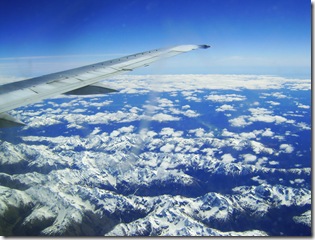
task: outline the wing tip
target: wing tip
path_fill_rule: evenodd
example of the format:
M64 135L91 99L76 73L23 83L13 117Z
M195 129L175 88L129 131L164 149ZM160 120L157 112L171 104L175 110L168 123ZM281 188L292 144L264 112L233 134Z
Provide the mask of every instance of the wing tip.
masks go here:
M199 48L202 49L207 49L211 47L212 46L205 44L199 45Z

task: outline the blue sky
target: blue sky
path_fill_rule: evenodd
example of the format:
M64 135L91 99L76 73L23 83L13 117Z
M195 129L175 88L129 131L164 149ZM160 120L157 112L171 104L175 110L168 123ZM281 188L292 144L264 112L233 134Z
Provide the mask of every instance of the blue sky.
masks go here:
M272 74L299 77L310 77L311 53L311 2L307 0L166 0L48 0L0 0L0 75L7 75L14 74L31 76L65 69L151 49L180 44L208 44L213 47L206 51L198 51L174 58L145 69L134 71L138 74L189 73L225 73L248 74Z

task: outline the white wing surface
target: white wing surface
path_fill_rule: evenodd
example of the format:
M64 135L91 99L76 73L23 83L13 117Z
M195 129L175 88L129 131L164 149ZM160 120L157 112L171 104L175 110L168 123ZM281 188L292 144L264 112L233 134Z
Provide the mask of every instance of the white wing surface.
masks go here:
M112 60L102 62L73 69L33 78L11 83L0 85L0 127L21 125L20 121L16 120L4 112L29 104L64 93L75 94L88 94L99 93L104 94L115 90L107 88L99 83L98 82L115 75L125 73L137 68L148 65L153 62L157 61L161 59L171 57L186 52L197 49L205 49L210 47L207 45L182 45L169 48L157 49L145 52L135 54Z

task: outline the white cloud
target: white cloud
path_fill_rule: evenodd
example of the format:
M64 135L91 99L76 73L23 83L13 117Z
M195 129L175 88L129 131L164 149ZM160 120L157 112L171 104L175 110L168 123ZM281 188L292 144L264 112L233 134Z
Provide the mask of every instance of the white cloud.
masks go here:
M149 131L145 133L147 134L146 135L152 138L157 135L157 133L153 131Z
M246 115L245 119L246 117L249 122L262 122L271 123L275 122L276 124L280 124L284 122L288 122L288 120L284 117L275 115L271 115L273 112L271 110L264 108L250 108L249 111L250 111L252 115L247 117Z
M245 120L246 116L242 116L232 119L229 120L229 121L231 125L231 126L238 127L244 127L249 125L253 123L249 122L248 122Z
M242 155L245 163L251 163L256 161L257 157L255 155L249 154L244 154Z
M298 108L308 109L311 107L308 105L304 105L300 103L297 104Z
M202 128L198 128L198 129L189 130L189 133L191 133L195 134L196 137L200 137L199 138L204 136L205 132L206 131Z
M180 119L181 118L177 117L163 113L159 113L154 115L151 117L151 120L156 121L162 122L167 121L179 121Z
M298 184L301 184L306 181L303 179L295 179L294 182Z
M241 95L235 94L230 94L220 95L212 94L207 96L206 95L205 99L208 100L215 102L227 102L242 101L246 100L246 97Z
M288 97L284 94L280 92L275 92L273 93L263 93L262 96L273 97L279 99L287 98Z
M223 154L221 158L222 162L226 163L230 163L234 161L236 159L230 154Z
M268 101L265 103L267 103L274 106L280 105L280 103L278 102L272 101Z
M159 107L173 107L173 102L171 100L164 98L158 98L157 100Z
M252 115L265 115L273 113L272 111L265 108L249 108L248 110L250 111Z
M126 93L126 88L129 92L134 88L136 93L141 89L145 89L150 91L161 92L188 91L186 97L196 97L191 93L199 89L228 89L232 90L249 89L280 89L288 86L292 89L310 90L311 86L311 80L289 79L281 77L261 75L229 75L219 74L197 75L190 74L188 75L137 75L127 75L114 76L109 80L103 81L113 88L117 87ZM283 97L283 94L276 93L274 97Z
M163 152L168 153L173 151L175 147L173 144L166 143L165 145L160 148L160 151Z
M311 130L311 129L310 125L304 122L300 122L296 124L296 126L304 130Z
M256 133L257 135L256 131L252 131L254 132L243 132L238 135L243 139L251 139L256 138Z
M275 122L276 124L280 124L284 122L287 122L287 119L284 117L280 116L264 115L254 115L256 116L252 116L248 118L249 121L254 122L262 122L271 123Z
M198 113L194 111L189 109L190 110L186 110L188 111L181 113L184 115L191 118L200 116L200 114L198 114Z
M250 178L254 181L256 181L260 184L267 184L267 181L262 179L258 176L257 176Z
M113 137L118 137L120 135L120 131L116 130L115 130L111 132L110 137L115 138Z
M189 101L200 102L202 101L202 99L195 96L188 96L184 98Z
M280 148L284 153L292 153L294 151L294 147L290 144L282 144L281 143Z
M143 110L137 107L133 107L129 109L129 112L136 114L137 114L137 113L142 111Z
M216 109L216 111L220 112L227 111L235 111L234 107L231 105L230 105L225 104L221 106Z
M250 111L252 115L250 116L240 116L236 118L232 119L229 120L229 121L233 127L243 127L251 124L254 122L262 122L280 124L285 122L288 123L294 123L294 120L288 120L287 118L280 116L270 114L274 113L270 110L265 108L249 108L248 110Z
M262 136L266 137L270 137L274 136L274 132L272 132L270 128L267 128L262 134Z
M225 127L222 131L221 135L227 137L234 137L235 135L235 133L228 131Z
M174 133L174 129L169 127L165 127L167 128L164 128L161 130L160 135L165 136L170 136Z
M131 125L128 127L123 127L117 130L123 133L129 133L133 132L133 131L135 127Z
M95 135L99 133L101 130L99 127L98 127L94 128L94 129L91 134L91 135Z
M294 90L301 90L299 91L305 90L303 91L311 90L311 83L310 85L309 80L304 80L298 79L298 80L294 82L293 80L292 83L287 84L289 89Z
M39 128L45 126L49 126L59 124L62 122L59 119L58 121L58 116L50 115L41 115L43 116L38 116L30 118L28 120L27 127L26 125L25 129L34 128Z

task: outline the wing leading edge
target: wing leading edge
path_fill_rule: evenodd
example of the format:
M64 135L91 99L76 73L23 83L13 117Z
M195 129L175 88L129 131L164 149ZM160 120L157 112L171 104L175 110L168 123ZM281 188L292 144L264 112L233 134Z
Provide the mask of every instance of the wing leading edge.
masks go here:
M67 93L70 94L78 94L80 95L94 93L94 92L103 94L115 91L115 90L107 88L98 82L117 74L122 74L143 66L146 66L153 62L166 58L197 49L205 49L211 47L207 45L180 45L175 47L158 49L135 54L111 60L55 73L16 82L0 85L0 126L20 126L21 122L13 118L4 112L14 109L18 107L37 102L44 99Z

